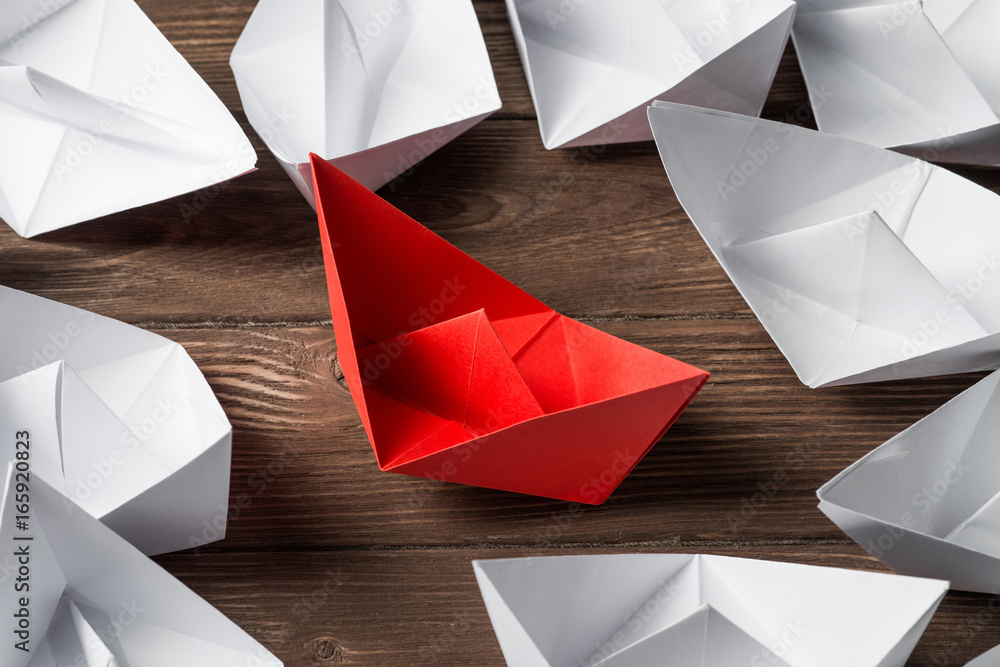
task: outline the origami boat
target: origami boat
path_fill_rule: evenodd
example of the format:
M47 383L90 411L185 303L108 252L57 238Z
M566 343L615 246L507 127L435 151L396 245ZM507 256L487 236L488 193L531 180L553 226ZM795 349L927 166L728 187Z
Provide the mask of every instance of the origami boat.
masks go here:
M192 667L236 666L281 667L281 662L217 610L105 526L35 476L28 476L12 463L3 477L4 495L0 525L0 537L28 573L26 587L16 588L11 581L0 589L0 604L13 630L0 647L0 663L7 667L160 667L171 664ZM32 437L19 440L34 447L42 443ZM18 499L26 494L31 500ZM30 507L22 512L24 502Z
M232 428L206 380L182 346L155 334L98 315L0 286L0 429L5 433L28 431L33 438L32 475L48 483L148 555L186 549L223 538L227 520ZM16 458L15 443L9 437L0 443L0 465Z
M513 667L706 667L758 666L781 667L903 667L947 590L948 582L831 568L706 555L629 554L485 560L472 562L477 580L507 664Z
M382 470L592 504L602 503L687 406L708 379L707 372L627 342L560 315L469 257L315 155L312 163L338 356L346 380Z
M1000 454L1000 373L994 373L852 465L819 489L820 509L855 541L897 573L949 579L955 589L995 594L1000 588Z
M233 51L230 62L249 121L310 204L314 200L308 155L317 152L372 190L376 190L502 107L488 54L471 0L332 0L260 0Z
M981 655L972 661L968 663L966 667L1000 667L1000 646L999 646Z
M802 381L812 387L909 378L1000 368L1000 196L948 171L912 157L825 133L745 116L657 102L649 110L650 123L675 194L702 237Z
M976 165L1000 166L1000 83L996 74L1000 51L995 28L1000 22L1000 8L994 0L891 0L876 3L865 0L800 0L792 37L808 86L817 124L822 131L897 150L929 160Z
M508 14L539 121L543 142L546 149L651 140L645 109L651 99L659 99L753 115L760 113L789 36L797 4L789 0L665 2L658 0L618 0L614 2L587 2L564 0L507 0Z
M253 170L257 157L245 133L216 95L149 20L133 0L5 0L0 6L0 179L0 217L20 235L28 237L211 186Z

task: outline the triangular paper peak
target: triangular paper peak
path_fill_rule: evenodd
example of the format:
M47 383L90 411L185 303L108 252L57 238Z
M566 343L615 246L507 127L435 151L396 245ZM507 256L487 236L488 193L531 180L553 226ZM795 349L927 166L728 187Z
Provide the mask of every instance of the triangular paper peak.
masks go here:
M482 309L492 321L552 311L546 306L453 246L352 179L327 161L314 155L311 160L322 232L328 237L338 284L330 287L342 292L353 333L374 341L381 341Z

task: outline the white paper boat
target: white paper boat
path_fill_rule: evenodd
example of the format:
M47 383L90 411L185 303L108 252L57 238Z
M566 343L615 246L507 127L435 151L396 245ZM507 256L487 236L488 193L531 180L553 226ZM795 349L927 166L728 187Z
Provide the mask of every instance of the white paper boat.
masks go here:
M1000 373L994 373L867 455L819 489L820 509L858 544L899 574L949 579L955 589L992 593L1000 592L1000 464Z
M28 237L210 186L252 170L257 160L251 145L230 112L132 0L5 0L0 7L0 179L0 217L22 236Z
M972 661L968 663L966 667L1000 667L1000 646L999 646L981 655Z
M1000 42L995 38L1000 20L1000 5L994 0L881 0L800 0L793 32L794 44L809 88L817 123L822 131L884 147L891 147L929 160L978 165L1000 166Z
M476 561L472 565L506 661L512 667L698 667L768 666L773 667L902 667L948 589L947 582L839 569L705 555L646 554L551 557Z
M911 157L832 135L750 117L657 102L648 111L662 159L678 199L724 269L805 384L813 387L957 373L1000 368L1000 196L948 171Z
M201 372L179 344L117 321L0 286L0 432L29 431L34 441L33 476L53 486L148 555L194 547L224 537L227 516L232 432L228 420ZM0 442L0 466L15 458L14 442L10 436Z
M113 532L32 474L28 480L11 465L2 479L5 484L0 530L8 565L15 561L17 569L25 568L24 581L11 578L0 589L0 603L10 629L0 648L0 663L7 667L281 667L281 662L217 610ZM32 458L41 442L32 438L21 440L29 445ZM15 580L27 586L15 587Z
M614 2L555 0L506 0L509 17L538 117L544 147L549 148L651 140L645 109L650 100L660 99L754 115L760 113L788 39L795 13L795 3L790 0L702 0L695 2L665 2L661 0L618 0Z
M280 0L260 0L233 51L230 61L249 121L309 202L314 203L309 153L317 153L374 191L502 107L489 58L471 0L300 0L291 3Z

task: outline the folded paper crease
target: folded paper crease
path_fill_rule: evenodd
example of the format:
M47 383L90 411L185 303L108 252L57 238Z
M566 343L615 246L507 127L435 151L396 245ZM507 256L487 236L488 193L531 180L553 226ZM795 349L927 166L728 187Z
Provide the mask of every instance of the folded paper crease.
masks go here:
M0 286L0 427L13 431L28 429L38 440L33 452L33 472L68 498L116 530L142 550L150 554L189 548L223 537L228 505L231 426L200 371L181 346L160 336L90 313ZM0 461L14 460L13 442L0 447Z
M755 118L655 101L648 114L664 165L681 204L717 259L804 383L814 387L992 369L1000 366L1000 279L1000 227L992 222L1000 213L1000 197L948 171L916 159L843 138Z
M0 217L22 236L32 236L206 187L253 170L256 159L252 146L222 102L131 0L54 0L44 3L9 0L0 11L0 26L10 25L0 44L0 144L6 147L0 163Z
M316 156L313 167L334 327L341 366L382 470L593 503L602 502L680 414L707 379L707 373L562 316L452 246Z
M581 664L603 667L654 667L670 655L670 664L680 667L727 667L758 662L789 667L832 667L845 664L902 667L947 590L948 582L809 566L706 555L622 554L473 561L474 571L507 664L522 667L574 667Z
M15 467L10 463L4 476L4 496L0 517L0 539L28 550L31 564L30 630L21 651L12 640L0 647L3 664L12 667L54 667L71 664L86 667L141 667L166 664L209 665L254 663L266 667L279 667L282 663L230 621L128 543L38 478L30 480L30 511L25 515L17 511ZM22 606L13 585L0 589L0 606L12 613Z
M791 34L809 90L818 126L823 131L937 161L963 164L1000 166L1000 87L994 74L1000 51L990 27L1000 22L1000 7L992 0L957 2L952 0L896 1L871 3L854 0L802 0Z
M1000 374L995 372L855 463L819 489L820 509L859 544L898 573L950 579L955 589L993 593L1000 573L1000 485L994 473L1000 463L1000 446L996 446L1000 427Z
M795 12L795 3L785 0L745 3L722 0L694 3L666 3L659 0L626 0L616 3L567 3L556 0L507 0L507 9L538 117L544 145L550 148L651 140L643 110L651 100L661 99L755 115L760 112L788 38Z
M501 104L477 17L469 0L401 0L389 4L381 0L307 0L293 5L275 0L259 1L229 59L249 121L309 202L314 200L308 155L318 153L372 190L379 188L500 108Z

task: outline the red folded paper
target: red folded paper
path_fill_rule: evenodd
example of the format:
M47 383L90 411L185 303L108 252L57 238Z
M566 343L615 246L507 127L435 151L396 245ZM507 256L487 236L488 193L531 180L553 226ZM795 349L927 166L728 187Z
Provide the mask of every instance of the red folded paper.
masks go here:
M683 411L709 378L705 371L635 345L560 315L428 230L314 154L312 168L338 354L346 380L382 470L597 505L601 504Z

